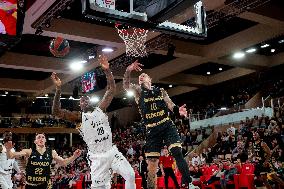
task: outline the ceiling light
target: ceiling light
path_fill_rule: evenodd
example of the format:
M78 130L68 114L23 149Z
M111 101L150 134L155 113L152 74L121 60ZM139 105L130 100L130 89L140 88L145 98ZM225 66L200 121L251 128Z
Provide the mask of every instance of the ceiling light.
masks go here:
M96 57L94 56L89 56L88 59L94 59Z
M220 67L219 70L220 71L222 71L224 69Z
M127 91L127 96L130 97L134 96L134 92L132 91Z
M79 62L74 62L70 64L70 66L71 70L75 71L79 71L83 69L83 65L85 61L77 61Z
M5 95L8 95L8 91L5 91Z
M225 107L221 107L220 110L227 110L227 108Z
M233 58L236 59L240 59L244 57L245 55L245 53L241 52L236 52L235 54L234 52Z
M126 100L128 98L124 97L123 100Z
M36 97L36 98L40 99L44 99L49 97L43 97L39 96L41 97Z
M105 47L107 48L103 48L102 51L103 52L111 52L115 51L111 48Z
M3 94L5 95L0 95L4 97L7 95Z
M245 51L248 53L251 53L256 52L256 48L251 48Z
M284 39L281 40L277 42L280 43L278 44L284 43Z
M170 85L169 84L169 88L172 88L174 86Z
M99 102L99 98L95 96L94 96L90 98L90 100L92 103L96 103Z
M33 104L36 102L32 101Z
M70 96L69 99L72 100L74 99L73 96Z
M269 44L265 44L261 46L261 48L265 48L271 46Z
M55 138L53 137L49 137L48 140L51 141L55 141Z
M208 71L207 74L208 75L210 75L212 73Z
M275 51L275 49L271 49L271 52L274 53Z
M45 94L45 97L48 97L48 94Z

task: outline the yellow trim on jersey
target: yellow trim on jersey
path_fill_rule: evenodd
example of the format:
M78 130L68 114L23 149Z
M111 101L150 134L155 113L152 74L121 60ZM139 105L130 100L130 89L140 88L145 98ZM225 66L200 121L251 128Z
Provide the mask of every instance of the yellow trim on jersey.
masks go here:
M268 180L272 180L274 179L270 176L277 173L275 172L270 172L272 173L267 173L267 178Z
M148 152L150 153L145 153L145 155L146 157L151 156L160 156L160 153L158 152Z
M159 125L171 119L168 117L165 118L158 122L157 123L147 124L146 127L154 127Z
M181 143L175 143L171 144L168 148L168 150L169 150L174 147L178 147L182 148L182 147Z

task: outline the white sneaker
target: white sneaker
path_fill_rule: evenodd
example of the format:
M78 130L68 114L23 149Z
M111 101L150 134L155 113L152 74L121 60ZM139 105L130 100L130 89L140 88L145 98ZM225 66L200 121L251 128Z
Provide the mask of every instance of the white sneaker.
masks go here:
M199 187L194 185L191 183L189 183L188 188L191 189L201 189Z

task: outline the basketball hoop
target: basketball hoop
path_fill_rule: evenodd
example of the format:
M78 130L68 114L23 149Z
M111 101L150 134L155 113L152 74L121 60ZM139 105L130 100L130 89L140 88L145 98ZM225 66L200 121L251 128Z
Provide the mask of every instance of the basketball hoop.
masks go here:
M126 46L126 55L132 57L143 57L147 56L146 46L145 45L147 37L148 30L140 28L131 27L130 29L129 27L125 28L122 24L115 24L115 28L117 29L119 35L123 40Z

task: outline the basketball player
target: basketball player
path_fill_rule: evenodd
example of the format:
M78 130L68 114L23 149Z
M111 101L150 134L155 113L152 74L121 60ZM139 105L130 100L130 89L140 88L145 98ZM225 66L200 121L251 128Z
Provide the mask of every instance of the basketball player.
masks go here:
M257 162L255 170L255 174L264 184L267 189L272 189L272 188L268 181L267 177L269 176L272 181L276 182L279 186L284 188L284 181L280 178L277 175L271 162L270 161L271 156L271 152L269 148L266 143L262 141L259 135L259 133L255 132L253 134L254 141L253 146L253 155L254 161L256 161Z
M141 66L144 66L136 61L128 66L125 73L124 78L123 85L125 90L133 90L135 95L135 100L139 107L139 110L147 129L146 143L145 150L145 154L148 160L148 177L147 179L148 189L152 189L156 188L156 172L158 165L158 159L160 155L161 148L164 146L163 141L167 145L169 150L176 161L179 170L182 174L183 178L183 183L188 183L190 188L196 188L191 182L192 180L189 173L189 169L187 164L183 157L181 149L181 142L176 128L173 122L169 117L169 111L171 111L177 115L183 116L187 116L185 105L179 107L174 104L169 97L167 93L164 89L152 86L151 79L147 74L143 73L139 76L139 85L131 84L130 81L130 75L132 71L142 71Z
M13 187L12 178L12 170L15 169L19 174L20 172L20 170L18 165L15 159L9 159L7 158L6 149L4 145L0 144L0 188L3 189L12 189ZM10 135L10 132L5 132L3 135L3 142L5 143L7 139L7 136ZM14 151L14 149L11 150Z
M58 155L56 151L49 148L45 146L46 140L45 134L41 133L37 133L35 137L34 144L35 142L35 147L28 149L24 149L19 152L14 152L11 150L13 146L12 140L5 143L8 158L12 159L15 158L24 157L28 158L28 162L26 166L26 184L25 189L50 189L52 186L50 179L51 171L51 166L52 160L55 160L58 164L62 166L66 166L80 156L81 150L77 149L71 157L64 159Z
M92 189L111 189L111 170L121 175L125 180L125 189L135 189L135 177L134 170L124 156L118 151L117 147L112 144L112 137L111 128L109 124L107 115L105 113L106 109L112 101L115 90L115 82L112 74L109 68L109 64L107 58L104 56L100 56L99 61L106 75L107 81L107 90L103 98L99 103L97 107L93 107L90 103L90 99L87 97L82 97L80 100L80 105L82 112L82 116L81 113L76 111L72 112L60 108L61 81L54 72L51 77L56 87L56 92L53 105L53 113L62 119L66 119L72 121L77 121L81 120L82 124L79 130L88 147L88 154L91 171Z

